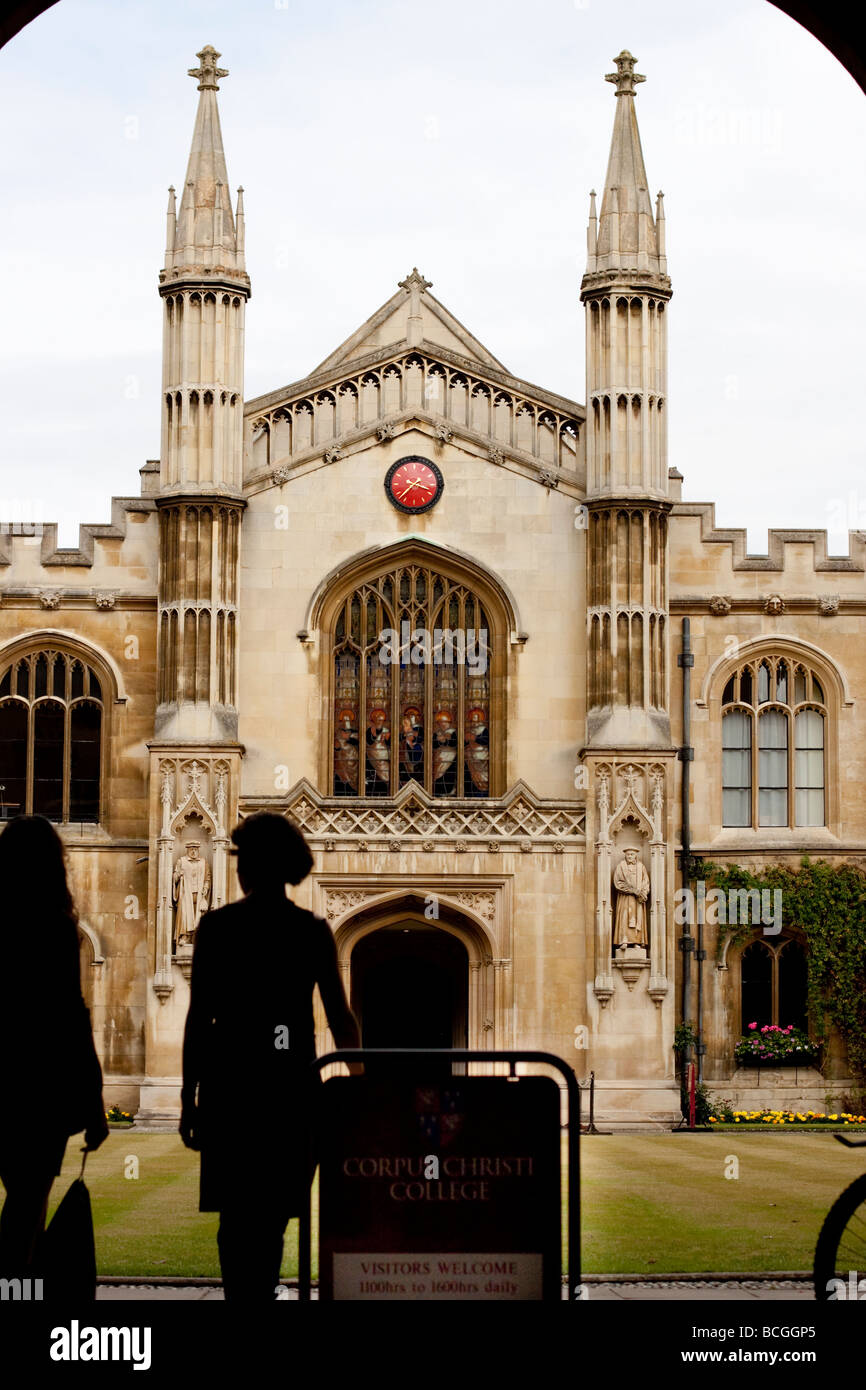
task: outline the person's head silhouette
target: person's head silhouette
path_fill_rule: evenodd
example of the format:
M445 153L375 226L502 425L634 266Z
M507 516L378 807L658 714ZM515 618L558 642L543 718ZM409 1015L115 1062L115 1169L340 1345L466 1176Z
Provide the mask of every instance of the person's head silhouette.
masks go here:
M297 885L307 876L313 865L312 854L303 836L296 826L284 816L275 813L261 812L248 817L233 830L231 838L236 848L238 880L245 894L256 892L284 892L285 884Z
M27 899L30 912L48 916L61 915L76 921L75 907L68 886L63 842L54 826L46 818L37 815L15 817L6 824L0 836L0 883L4 887L0 904L5 910Z

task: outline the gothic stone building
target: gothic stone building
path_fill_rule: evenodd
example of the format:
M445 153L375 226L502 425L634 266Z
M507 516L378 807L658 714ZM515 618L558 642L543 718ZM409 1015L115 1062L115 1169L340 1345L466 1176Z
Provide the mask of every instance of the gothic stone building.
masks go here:
M598 1078L600 1113L610 1121L678 1117L672 1038L680 1013L681 959L674 908L683 827L681 746L694 747L687 804L693 852L727 863L798 862L804 852L843 862L866 849L862 702L866 702L865 537L852 533L848 558L828 557L825 531L770 531L768 555L748 555L743 531L717 529L712 504L681 501L681 476L667 465L667 347L671 300L662 197L651 203L635 113L635 60L625 51L614 62L615 125L600 207L592 194L581 297L587 322L585 405L515 377L435 296L417 269L400 281L395 294L305 379L244 400L244 317L251 284L245 264L242 192L232 206L217 111L218 52L199 53L198 108L182 197L170 192L165 263L158 282L164 308L161 458L143 466L141 496L113 499L109 524L81 526L78 549L58 548L55 525L4 536L0 560L0 778L3 816L38 811L61 826L81 917L82 974L111 1099L152 1120L177 1114L181 1041L197 912L238 895L227 838L237 819L263 808L293 815L311 841L316 867L296 896L331 923L347 988L368 1042L550 1049ZM784 1024L804 1019L804 948L794 931L771 937L756 925L753 941L717 953L711 927L703 970L704 1077L724 1096L823 1102L827 1087L845 1088L845 1050L835 1041L817 1074L736 1072L733 1049L749 1014ZM268 964L251 940L237 941L237 989L251 991ZM612 879L630 847L642 906ZM678 662L684 618L690 619L693 667Z

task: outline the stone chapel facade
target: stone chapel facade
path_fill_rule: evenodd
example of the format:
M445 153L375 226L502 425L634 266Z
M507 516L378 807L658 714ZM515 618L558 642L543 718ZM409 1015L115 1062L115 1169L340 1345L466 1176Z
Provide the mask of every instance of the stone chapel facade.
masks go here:
M716 529L712 504L682 502L682 477L667 465L667 342L671 300L662 194L651 203L635 113L635 60L625 51L616 59L614 136L600 208L592 196L581 298L587 315L585 405L514 377L435 296L417 269L400 281L394 295L304 380L244 400L244 318L248 296L242 189L232 206L217 112L218 52L198 53L198 109L180 205L170 190L165 264L158 281L164 308L161 453L142 468L141 496L113 499L109 524L81 527L78 549L57 548L55 526L12 528L0 554L0 815L40 812L61 826L81 917L82 975L106 1078L106 1096L151 1121L176 1117L191 955L199 913L238 896L228 837L237 819L263 808L293 815L314 848L315 869L296 897L331 923L350 996L369 1044L546 1048L598 1079L598 1109L607 1122L679 1119L673 1046L682 970L674 908L683 827L681 746L693 746L688 809L692 852L725 863L798 862L804 852L841 862L865 855L866 538L852 532L848 557L828 557L825 531L770 531L768 555L748 555L743 531ZM743 999L783 1025L803 1013L804 949L794 932L770 939L757 926L753 941L717 956L711 927L703 970L704 1076L714 1091L749 1102L760 1081L735 1069L732 1049L746 1023ZM815 1101L846 1085L844 1048L832 1044L824 1071L761 1077L761 1094ZM237 989L251 991L268 964L253 941L237 941ZM680 664L682 619L689 618L694 666ZM683 678L689 672L690 738L684 738Z

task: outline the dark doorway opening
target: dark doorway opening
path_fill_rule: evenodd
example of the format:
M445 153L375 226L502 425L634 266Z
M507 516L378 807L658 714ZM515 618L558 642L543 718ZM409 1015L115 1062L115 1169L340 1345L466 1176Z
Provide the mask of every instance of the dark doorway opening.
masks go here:
M467 1046L468 1020L468 952L461 942L449 932L423 922L408 919L381 927L362 938L353 949L351 961L351 1003L360 1023L364 1047L446 1048Z

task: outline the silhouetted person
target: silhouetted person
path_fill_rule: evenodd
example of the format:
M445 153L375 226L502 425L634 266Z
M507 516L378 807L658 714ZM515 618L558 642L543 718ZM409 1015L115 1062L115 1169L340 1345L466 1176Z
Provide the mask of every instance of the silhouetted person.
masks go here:
M196 931L191 978L191 997L184 1038L181 1135L187 1147L201 1150L200 1211L219 1211L218 1247L226 1300L272 1301L279 1277L285 1227L307 1201L314 1168L309 1138L318 1081L309 1070L315 1056L313 990L317 984L337 1047L359 1047L359 1034L340 979L334 940L328 923L288 900L284 885L301 883L312 867L312 855L301 833L284 816L264 813L253 815L233 830L239 882L246 897L203 916Z
M11 819L0 835L0 932L4 961L0 984L0 1176L7 1193L0 1220L0 1277L24 1277L38 1267L40 1238L44 1229L50 1188L60 1171L68 1138L84 1129L87 1149L97 1149L108 1135L102 1096L102 1075L93 1040L90 1017L81 993L77 915L67 883L63 844L55 828L42 816Z

